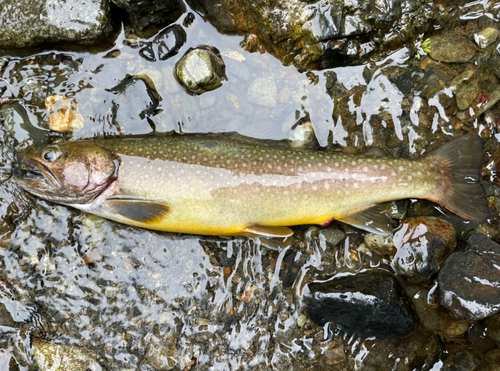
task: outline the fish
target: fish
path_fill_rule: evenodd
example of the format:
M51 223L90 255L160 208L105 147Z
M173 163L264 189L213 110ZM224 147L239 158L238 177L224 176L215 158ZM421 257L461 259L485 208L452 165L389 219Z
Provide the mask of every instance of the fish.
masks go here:
M191 234L214 235L246 235L287 238L293 234L290 226L309 224L325 225L334 219L383 236L392 233L389 217L380 211L384 202L409 198L426 199L441 205L462 218L483 222L491 218L480 176L483 159L483 141L476 135L468 134L446 143L439 149L419 159L408 159L346 154L327 150L298 149L287 146L272 145L240 136L205 134L176 134L72 141L28 147L18 153L13 175L20 187L37 197L122 223L148 229Z

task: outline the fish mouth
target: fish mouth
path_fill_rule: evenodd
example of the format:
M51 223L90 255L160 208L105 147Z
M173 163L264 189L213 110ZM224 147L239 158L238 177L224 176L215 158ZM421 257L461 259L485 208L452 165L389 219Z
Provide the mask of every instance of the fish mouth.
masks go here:
M60 188L63 186L59 180L54 174L51 169L44 164L38 161L35 163L31 163L25 159L21 159L18 163L15 163L12 170L13 174L16 178L31 181L45 182L48 185L55 188Z

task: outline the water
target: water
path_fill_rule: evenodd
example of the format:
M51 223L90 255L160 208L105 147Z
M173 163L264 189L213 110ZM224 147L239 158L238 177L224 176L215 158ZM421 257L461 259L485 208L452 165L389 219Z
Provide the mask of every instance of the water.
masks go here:
M37 370L28 341L29 336L92 350L101 368L113 370L193 369L204 370L336 368L344 370L417 369L425 363L427 369L440 370L450 342L421 327L406 340L384 340L352 338L332 326L318 327L307 318L301 298L302 287L309 281L376 267L388 267L388 261L359 247L363 244L362 233L335 222L327 228L343 230L348 236L335 246L328 245L315 228L296 227L296 243L283 251L272 251L248 239L173 235L127 227L21 194L11 179L2 185L0 262L2 283L0 297L16 320L15 332L0 350L1 369ZM366 64L304 73L291 66L284 66L270 54L250 53L240 48L242 37L222 35L195 13L193 24L184 28L188 38L176 56L164 61L151 62L143 58L123 30L108 51L70 52L45 51L24 57L5 55L1 70L0 91L10 102L1 109L7 129L4 139L15 138L8 148L59 139L78 139L101 136L175 131L185 133L233 132L261 139L289 139L297 122L309 118L320 146L359 152L373 145L381 146L394 157L422 156L446 137L461 132L442 99L452 96L448 89L430 99L422 97L420 85L425 80L408 46L395 50L382 58L371 58ZM174 63L191 47L205 44L218 48L224 60L228 79L220 89L198 96L187 95L172 77ZM50 95L63 95L76 102L85 122L84 130L64 135L48 131L44 98ZM162 100L154 103L144 82L138 82L124 91L114 89L129 76L148 74ZM484 1L465 4L463 20L491 17ZM498 147L499 133L477 118L470 126L481 129L493 150ZM257 79L271 91L269 100L259 103L250 92ZM11 151L5 150L1 172L8 177ZM406 90L400 76L407 70L412 89ZM420 363L422 348L426 359ZM150 104L153 108L140 117Z

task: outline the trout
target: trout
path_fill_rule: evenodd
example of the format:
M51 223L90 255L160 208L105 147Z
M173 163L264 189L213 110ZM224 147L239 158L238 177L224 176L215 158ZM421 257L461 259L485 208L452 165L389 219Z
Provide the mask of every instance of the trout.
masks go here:
M287 226L307 224L325 224L332 220L338 220L378 234L390 234L389 217L381 214L377 205L389 201L410 198L426 199L439 204L463 218L484 222L490 217L484 190L480 182L480 171L483 161L482 141L478 136L467 135L447 143L440 149L419 160L349 155L335 152L272 146L241 137L206 135L173 135L169 136L121 137L109 139L77 141L30 147L19 153L17 164L13 171L15 179L23 189L41 198L119 222L143 228L173 232L213 235L237 235L248 234L272 237L287 237L294 233Z

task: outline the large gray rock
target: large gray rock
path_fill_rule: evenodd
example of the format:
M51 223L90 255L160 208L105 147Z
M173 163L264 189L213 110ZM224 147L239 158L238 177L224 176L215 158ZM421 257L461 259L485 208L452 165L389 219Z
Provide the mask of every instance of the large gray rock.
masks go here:
M109 35L113 28L111 22L109 1L105 0L77 0L69 1L47 0L1 0L0 5L1 12L0 23L0 48L14 49L51 43L75 42L86 45L100 43Z

